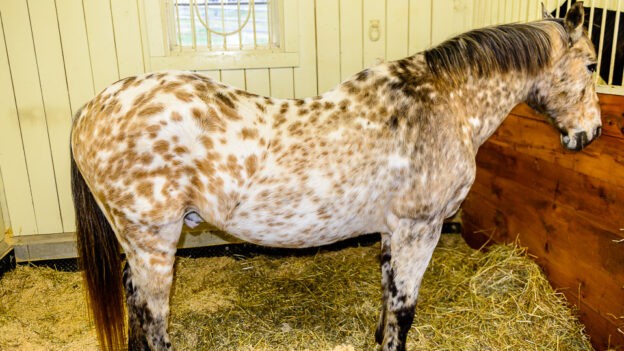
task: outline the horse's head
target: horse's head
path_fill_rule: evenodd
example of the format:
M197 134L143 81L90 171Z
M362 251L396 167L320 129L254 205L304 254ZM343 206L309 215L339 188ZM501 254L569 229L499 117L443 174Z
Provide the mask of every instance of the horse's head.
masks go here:
M596 55L594 47L583 28L584 10L581 2L576 2L567 13L564 21L554 20L546 11L544 15L551 23L556 24L556 35L564 40L553 40L552 62L538 78L527 101L530 106L548 116L561 133L561 143L568 150L581 150L601 134L601 128L600 109L593 79L593 74L596 68Z

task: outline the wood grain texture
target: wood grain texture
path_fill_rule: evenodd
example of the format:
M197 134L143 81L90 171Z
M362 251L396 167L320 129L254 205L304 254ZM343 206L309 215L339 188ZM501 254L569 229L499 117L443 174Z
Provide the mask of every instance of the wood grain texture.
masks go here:
M624 230L624 166L624 132L622 128L624 109L624 96L600 95L604 135L581 153L565 152L560 145L558 134L544 119L525 105L517 106L500 128L481 148L477 156L478 171L475 183L463 206L464 236L473 247L479 247L486 242L513 242L517 240L526 247L543 269L554 287L564 293L569 303L578 307L581 320L586 326L596 349L624 350L624 287Z

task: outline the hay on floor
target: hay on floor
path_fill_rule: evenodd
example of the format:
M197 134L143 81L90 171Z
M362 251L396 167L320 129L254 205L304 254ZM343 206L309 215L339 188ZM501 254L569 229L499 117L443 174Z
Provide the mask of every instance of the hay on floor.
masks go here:
M378 255L379 243L333 251L323 251L309 256L248 255L202 258L179 258L172 302L171 335L178 350L325 350L342 351L375 349L373 334L380 304ZM433 257L422 287L415 321L408 339L408 350L592 350L583 329L561 295L554 292L536 265L519 249L509 246L494 246L486 253L470 250L457 235L444 235ZM0 279L0 350L96 350L95 335L88 322L79 273L58 272L48 268L20 266Z

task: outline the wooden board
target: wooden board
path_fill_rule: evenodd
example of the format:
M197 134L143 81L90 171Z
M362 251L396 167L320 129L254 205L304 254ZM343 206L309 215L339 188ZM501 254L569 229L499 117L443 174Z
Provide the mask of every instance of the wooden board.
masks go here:
M585 323L596 349L624 350L624 277L624 195L624 97L600 95L604 135L581 153L565 152L560 145L558 133L538 115L525 105L517 106L500 128L481 148L477 156L477 178L463 206L464 236L473 247L479 247L489 240L493 242L513 242L518 240L521 246L525 246L544 270L553 286L564 293L569 303L578 307L581 320Z
M68 142L70 138L71 120L71 110L67 85L65 79L66 74L64 64L59 28L54 3L49 1L35 0L29 0L29 12L35 51L38 60L37 64L45 113L58 196L58 201L60 208L62 231L67 232L75 232L75 218L70 186L70 162Z
M33 219L36 223L36 233L41 234L59 232L63 231L57 192L57 187L54 174L54 167L50 147L46 113L44 109L38 66L38 61L46 59L36 55L29 17L28 3L23 1L0 1L0 11L2 15L5 42L15 101L23 146L35 215ZM11 146L8 150L15 149Z
M20 236L5 242L0 239L0 259L5 254L13 250L17 262L25 262L71 258L77 257L75 233L57 233L53 234ZM221 232L210 226L203 225L192 230L184 230L177 245L178 248L190 248L239 243L240 240L225 233Z

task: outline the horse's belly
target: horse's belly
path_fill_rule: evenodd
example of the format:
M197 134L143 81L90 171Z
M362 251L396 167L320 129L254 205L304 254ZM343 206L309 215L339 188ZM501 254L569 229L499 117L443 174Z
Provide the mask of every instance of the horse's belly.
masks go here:
M324 245L368 233L381 231L379 216L375 207L371 204L356 201L349 204L340 200L316 203L308 199L293 203L288 203L278 196L269 201L254 201L240 204L231 214L224 229L232 235L246 241L262 245L280 247L310 247Z

